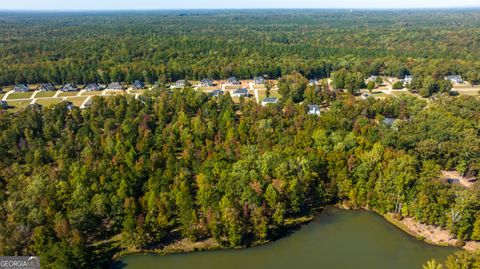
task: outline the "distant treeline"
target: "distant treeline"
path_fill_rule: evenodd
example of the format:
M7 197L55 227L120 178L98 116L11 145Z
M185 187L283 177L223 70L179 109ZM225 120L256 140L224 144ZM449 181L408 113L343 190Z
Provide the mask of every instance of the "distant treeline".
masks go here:
M125 96L105 98L96 96L90 109L68 109L65 103L43 110L33 106L14 114L7 111L0 111L0 249L0 255L40 255L44 268L83 268L108 267L111 256L126 247L141 249L155 248L170 243L172 238L188 238L193 241L212 238L222 247L249 246L283 236L293 221L314 214L322 205L340 202L355 207L365 207L449 229L455 237L464 240L480 240L479 190L448 184L440 179L440 170L455 169L469 176L477 176L480 169L480 141L479 134L480 101L473 97L443 97L429 103L409 96L379 100L356 101L350 94L337 96L329 110L320 116L306 114L307 105L296 105L290 102L265 108L253 102L234 103L228 94L214 99L201 92L186 89L172 92L160 90L139 100ZM120 247L116 249L112 241L104 241L112 238L120 239ZM384 117L396 118L392 125L384 122Z
M359 72L365 76L380 74L401 77L407 75L440 77L449 74L458 74L471 81L479 82L480 58L480 10L428 11L336 11L252 10L248 11L201 11L141 12L39 13L0 13L0 84L51 82L59 84L120 81L131 82L137 79L151 83L174 81L178 79L226 78L233 75L243 79L259 75L265 75L274 78L297 71L308 78L323 78L340 69Z

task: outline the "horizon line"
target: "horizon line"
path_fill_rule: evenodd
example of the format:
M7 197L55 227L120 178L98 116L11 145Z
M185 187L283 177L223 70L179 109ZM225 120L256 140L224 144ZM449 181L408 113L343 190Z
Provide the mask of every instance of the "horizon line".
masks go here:
M44 9L43 8L37 9L28 9L24 8L10 9L4 9L0 8L0 12L83 12L90 11L88 12L115 11L209 11L250 10L348 10L398 10L438 10L453 9L457 10L474 9L480 9L480 4L476 6L453 6L431 7L370 7L366 8L354 7L338 7L320 8L298 7L259 7L255 8L239 7L217 8L198 8L194 7L190 8L109 8L87 9L58 9L54 8Z

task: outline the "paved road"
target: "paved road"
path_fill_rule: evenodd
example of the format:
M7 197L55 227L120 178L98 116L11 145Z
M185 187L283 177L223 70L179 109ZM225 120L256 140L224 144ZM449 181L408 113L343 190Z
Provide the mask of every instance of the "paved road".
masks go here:
M254 91L255 95L255 96L257 103L260 103L258 89L257 90L254 86L254 83L251 83L250 81L249 85L250 89Z
M12 90L8 92L3 96L2 100L5 101L6 101L9 95L15 92Z

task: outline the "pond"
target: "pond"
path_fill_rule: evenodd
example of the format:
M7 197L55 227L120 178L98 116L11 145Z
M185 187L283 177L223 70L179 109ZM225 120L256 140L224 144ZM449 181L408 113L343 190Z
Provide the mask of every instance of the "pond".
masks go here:
M405 233L394 226L375 213L361 210L343 210L332 207L328 207L309 224L287 237L269 244L248 249L211 251L169 255L132 255L124 257L115 267L132 269L136 268L185 269L191 268L198 269L245 269L260 268L264 269L319 268L392 269L421 268L424 263L432 258L442 261L449 255L458 250L452 247L444 247L429 245Z

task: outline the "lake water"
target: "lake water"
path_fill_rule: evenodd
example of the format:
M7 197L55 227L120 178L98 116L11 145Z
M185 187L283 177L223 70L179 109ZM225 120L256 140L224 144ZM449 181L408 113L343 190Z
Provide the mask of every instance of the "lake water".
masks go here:
M330 207L325 210L309 224L287 237L269 244L248 249L212 251L170 255L165 256L157 255L133 255L124 257L114 268L143 269L155 268L164 269L247 269L306 269L310 268L369 269L399 269L416 268L421 269L423 264L432 258L443 261L448 255L458 250L457 248L433 246L420 241L398 229L374 213L361 210L355 211L348 211Z

